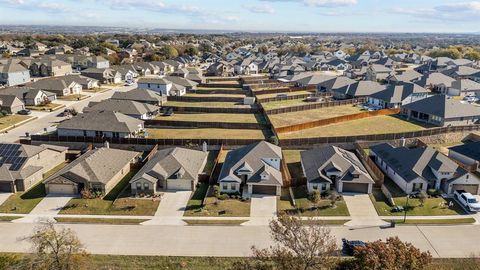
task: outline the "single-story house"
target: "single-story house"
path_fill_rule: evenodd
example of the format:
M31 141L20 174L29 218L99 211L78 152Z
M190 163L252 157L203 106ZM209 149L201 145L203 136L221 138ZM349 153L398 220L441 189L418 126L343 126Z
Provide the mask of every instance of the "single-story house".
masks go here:
M227 193L242 193L242 188L244 193L248 195L255 194L281 195L281 188L283 184L283 179L281 171L281 160L283 159L281 148L277 146L264 141L252 144L228 152L225 158L219 177L218 182L220 186L220 192Z
M0 93L0 111L5 112L9 114L14 114L21 110L25 109L25 104L18 97L14 95L6 95L1 92Z
M96 79L87 77L80 75L76 74L78 75L70 75L59 77L59 79L63 79L64 80L69 84L72 82L75 82L81 85L83 90L93 89L94 88L98 88L99 86L99 81Z
M448 89L452 86L452 84L455 80L454 78L450 77L439 72L436 72L432 73L426 74L419 78L415 83L425 88L437 93L446 94Z
M385 86L380 84L375 81L358 81L360 82L355 82L351 84L345 85L341 87L337 87L336 89L332 89L334 99L349 99L369 96L373 94L377 93L385 89Z
M132 194L137 194L141 193L150 194L168 190L195 190L200 175L202 174L206 164L208 154L207 152L177 147L172 148L161 149L156 152L153 156L130 181Z
M45 78L47 79L42 79L32 83L28 84L27 87L36 89L43 90L56 94L58 96L79 95L82 90L82 86L74 81L68 81L63 79L53 78Z
M139 153L130 151L106 148L99 148L88 151L79 157L44 181L45 187L47 194L56 194L73 195L80 194L85 189L95 192L99 192L104 195L108 194L130 171L132 164L136 163Z
M118 112L125 115L139 119L145 120L154 118L158 114L160 107L151 104L136 102L138 101L124 100L108 99L98 102L90 102L87 107L83 110L84 113L106 111Z
M45 104L45 102L52 102L56 100L56 94L48 91L27 87L8 87L10 88L0 89L0 95L14 95L24 103L24 105L31 106L37 106Z
M339 192L371 193L374 181L364 166L354 153L348 151L335 146L325 146L327 147L317 148L301 152L301 163L303 172L307 180L307 186L308 192L318 191L321 193L329 190L334 187Z
M385 90L378 92L368 96L368 103L372 105L381 107L382 108L399 108L403 105L422 99L428 97L429 91L413 83L402 83L400 84L388 85Z
M462 96L460 97L469 96L480 96L480 83L477 82L469 79L457 79L456 81L452 82L452 84L450 88L448 88L448 95L453 96Z
M166 96L162 96L157 92L150 90L137 88L135 89L124 92L118 92L120 91L115 92L111 98L111 99L118 100L130 100L139 102L158 106L162 106L165 102L167 102Z
M480 171L480 142L468 142L461 145L450 147L448 152L448 156L455 161L461 165L465 168L471 171Z
M98 80L100 83L105 84L116 84L121 82L122 78L121 74L118 72L110 68L87 68L89 69L82 70L81 73L84 76Z

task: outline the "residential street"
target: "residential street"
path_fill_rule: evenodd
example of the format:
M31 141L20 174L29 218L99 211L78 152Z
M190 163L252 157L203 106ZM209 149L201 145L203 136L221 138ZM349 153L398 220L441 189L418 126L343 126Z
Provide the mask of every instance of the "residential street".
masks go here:
M99 254L187 256L244 256L249 255L251 246L266 247L272 244L270 238L267 226L161 226L73 224L71 225L55 225L61 227L65 226L74 230L85 245L89 252ZM475 225L459 226L398 226L394 229L381 229L377 227L373 227L353 230L346 227L332 227L332 231L337 238L339 245L343 237L351 240L356 239L372 241L398 235L402 240L410 242L421 249L430 251L434 257L469 257L473 254L480 254L480 233L480 226ZM18 240L28 235L39 225L31 223L0 223L0 252L27 252L30 244Z

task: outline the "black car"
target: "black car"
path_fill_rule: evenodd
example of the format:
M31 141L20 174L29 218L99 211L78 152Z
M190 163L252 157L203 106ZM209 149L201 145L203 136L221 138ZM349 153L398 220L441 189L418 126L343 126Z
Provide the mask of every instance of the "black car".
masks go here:
M354 251L356 247L363 247L365 246L365 242L358 240L354 240L350 241L345 239L346 238L342 238L342 244L343 242L342 249L342 255L345 256L352 256L354 255Z
M28 109L23 109L19 111L18 110L17 114L22 115L30 115L32 112Z

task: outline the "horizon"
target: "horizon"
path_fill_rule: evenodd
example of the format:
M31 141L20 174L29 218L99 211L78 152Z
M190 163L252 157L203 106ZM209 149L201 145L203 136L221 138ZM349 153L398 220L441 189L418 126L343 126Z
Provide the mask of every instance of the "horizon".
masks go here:
M451 0L436 1L432 0L419 1L406 0L401 3L394 3L376 0L259 0L233 1L226 4L219 0L175 0L156 1L150 0L138 2L130 0L83 0L79 1L67 0L54 3L38 0L0 0L0 9L3 13L0 19L0 25L9 26L31 25L44 26L120 27L127 28L182 30L273 33L419 33L458 34L478 33L478 25L480 21L480 1L467 1L459 2ZM303 20L297 18L308 18Z

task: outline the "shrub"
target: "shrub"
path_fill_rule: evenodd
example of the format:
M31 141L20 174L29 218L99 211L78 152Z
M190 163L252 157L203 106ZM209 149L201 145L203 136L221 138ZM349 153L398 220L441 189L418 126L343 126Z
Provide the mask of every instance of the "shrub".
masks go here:
M317 203L319 203L321 199L320 192L317 190L315 190L309 194L309 200L316 204Z
M225 200L229 199L229 195L227 194L222 194L217 197L219 200Z
M419 193L418 197L420 204L421 207L423 207L428 197L428 195L423 191Z
M427 192L427 194L431 196L436 197L441 195L441 191L436 189L428 189Z
M220 193L220 187L216 185L214 185L213 188L213 196L217 198L219 197Z
M269 138L269 142L275 145L279 145L279 140L277 136L272 136Z

